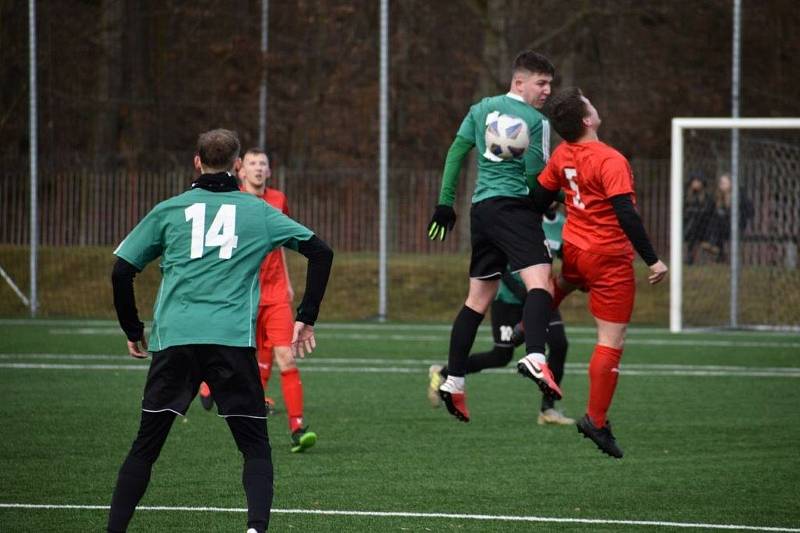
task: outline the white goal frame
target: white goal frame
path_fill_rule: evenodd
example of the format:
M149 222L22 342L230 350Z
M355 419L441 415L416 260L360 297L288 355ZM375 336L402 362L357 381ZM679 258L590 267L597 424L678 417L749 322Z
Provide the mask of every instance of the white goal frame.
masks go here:
M680 332L683 328L682 300L683 232L683 205L684 183L683 165L684 129L731 129L733 134L732 151L732 192L734 196L734 209L738 209L738 129L800 129L800 118L710 118L672 118L671 152L670 263L670 332ZM732 251L731 256L731 327L737 327L738 275L738 236L738 225L734 223L732 227L731 244ZM731 217L736 222L738 217Z

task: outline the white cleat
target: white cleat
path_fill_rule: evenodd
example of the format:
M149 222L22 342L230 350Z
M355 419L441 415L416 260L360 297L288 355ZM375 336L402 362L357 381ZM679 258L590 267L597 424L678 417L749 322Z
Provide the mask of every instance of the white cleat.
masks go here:
M538 425L573 425L577 422L575 420L566 416L562 413L553 408L551 408L539 413L537 421Z
M440 372L444 366L440 365L430 365L428 374L429 382L427 392L427 396L432 407L436 408L441 405L441 399L438 391L444 380Z

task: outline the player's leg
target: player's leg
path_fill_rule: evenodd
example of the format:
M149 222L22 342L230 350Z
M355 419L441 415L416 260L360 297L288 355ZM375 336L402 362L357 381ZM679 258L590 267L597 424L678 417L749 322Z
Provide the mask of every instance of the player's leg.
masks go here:
M494 343L492 350L469 355L467 362L466 374L477 373L484 369L505 367L513 357L514 345L512 339L515 324L519 322L522 312L522 306L494 300L491 305L492 328ZM429 369L429 381L427 394L432 407L439 407L441 400L438 393L438 389L449 374L448 366L431 365Z
M284 402L286 408L289 427L291 435L291 452L296 453L302 452L311 447L317 442L317 434L304 425L304 390L300 372L296 365L289 346L276 346L274 350L276 360L281 372L281 385Z
M199 395L202 407L206 410L210 410L213 406L213 396L209 386L204 382L202 382L199 391Z
M267 395L268 382L271 376L272 367L274 362L273 345L268 330L269 322L269 318L272 306L260 305L256 322L256 346L260 378L264 394L264 400L267 405L270 412L274 409L274 401Z
M288 423L291 435L291 450L296 453L304 451L316 443L317 436L304 425L304 390L300 371L297 367L295 359L291 351L291 344L294 327L294 321L291 308L288 302L271 305L266 322L266 330L268 338L274 346L272 350L276 362L279 367L282 393L284 402L287 412Z
M590 386L587 413L578 423L578 429L585 436L592 439L603 452L614 457L621 458L623 453L611 431L611 426L607 419L607 414L613 399L619 376L619 365L623 351L625 335L633 308L635 292L635 281L631 257L602 256L583 252L582 268L593 272L589 285L589 306L597 324L598 338L589 363L589 382Z
M233 416L225 418L237 446L243 457L242 483L244 488L248 507L248 519L247 526L259 533L265 532L268 528L273 495L273 468L270 448L265 419Z
M469 293L464 305L455 319L451 333L450 345L448 361L448 377L439 389L439 393L450 413L458 419L465 422L469 422L469 413L466 407L465 390L465 377L467 370L467 360L480 324L488 308L496 293L499 283L497 279L486 280L477 278L470 278Z
M118 476L111 503L107 528L108 532L125 532L136 507L146 491L150 478L152 466L158 457L172 425L176 414L169 411L156 413L143 412L138 433L130 450L119 471Z
M565 361L568 348L568 342L563 321L560 313L556 308L551 317L546 338L546 342L548 351L547 356L548 365L553 374L556 383L560 386L563 378ZM574 419L565 416L555 408L555 400L543 394L541 402L540 412L537 420L538 424L571 425L575 423Z
M153 463L157 460L171 428L176 414L185 414L198 389L201 380L192 346L177 346L153 353L142 401L142 414L138 433L127 456L120 469L111 504L107 529L110 532L125 531L137 505L144 494L148 486Z
M226 419L234 439L244 459L242 481L248 506L248 527L262 533L268 526L273 493L273 471L266 422L266 410L255 351L250 348L209 345L209 355L205 362L203 376L215 392L215 399L220 415Z
M518 369L521 374L533 380L541 390L544 395L556 400L562 397L561 391L549 367L545 353L547 329L552 311L552 288L551 270L549 262L527 267L519 272L528 290L523 313L523 321L525 333L526 355L518 362Z
M479 372L484 369L505 367L511 361L515 347L512 340L514 327L519 321L522 315L522 306L495 300L491 305L492 328L494 343L492 350L470 355L467 362L467 374Z

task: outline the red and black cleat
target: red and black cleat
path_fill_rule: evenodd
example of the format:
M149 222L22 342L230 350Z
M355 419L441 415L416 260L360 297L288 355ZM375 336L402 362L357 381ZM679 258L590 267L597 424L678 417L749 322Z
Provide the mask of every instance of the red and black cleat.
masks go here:
M530 356L526 356L519 360L517 367L519 373L535 382L543 394L548 398L552 400L562 400L562 393L549 367L546 363L539 363Z
M448 411L452 415L462 422L469 422L470 418L469 411L466 405L466 396L464 392L451 392L440 388L438 392Z

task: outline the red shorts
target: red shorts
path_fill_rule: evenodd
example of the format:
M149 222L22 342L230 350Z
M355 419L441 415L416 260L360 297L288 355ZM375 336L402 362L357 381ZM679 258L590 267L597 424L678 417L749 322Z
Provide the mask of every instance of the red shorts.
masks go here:
M290 346L292 339L294 328L294 320L291 308L289 302L260 306L257 319L256 346L260 360L262 355L271 357L271 351L274 346Z
M635 295L635 277L632 254L620 255L601 255L585 251L565 241L562 250L563 255L562 276L567 282L584 288L589 291L589 308L592 315L601 320L618 323L628 323L632 315Z

